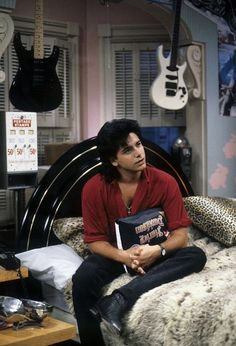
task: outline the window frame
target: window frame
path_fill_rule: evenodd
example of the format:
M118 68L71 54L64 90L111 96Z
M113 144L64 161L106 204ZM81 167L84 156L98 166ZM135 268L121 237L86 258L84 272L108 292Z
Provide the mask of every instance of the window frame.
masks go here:
M164 27L160 24L150 25L115 25L105 24L103 25L99 25L98 32L100 39L101 65L102 85L103 83L101 98L101 114L103 114L103 121L108 121L116 116L114 111L115 107L114 102L116 96L114 93L115 88L114 79L115 74L113 60L114 45L124 45L124 47L135 45L139 46L148 45L156 45L156 49L159 44L163 44L165 50L170 48L170 38L168 33ZM142 118L140 114L140 105L135 105L136 109L131 117L137 119L142 127L179 126L185 126L186 122L185 109L178 111L174 111L164 110L159 108L158 112L159 116L152 118ZM137 61L134 61L134 65L136 69L134 73L134 79L138 80L140 71L137 67ZM135 86L135 90L136 98L133 99L135 103L137 99L137 88L139 88L138 81Z
M64 98L60 106L56 109L52 111L43 113L38 113L37 120L38 133L45 133L45 136L48 136L48 143L58 143L67 141L76 142L80 140L81 129L80 126L80 95L79 91L80 87L79 80L79 39L80 37L79 24L70 22L44 21L44 44L47 40L51 46L56 45L68 47L64 49L70 50L69 58L67 56L68 70L70 74L70 79L66 82L70 84L69 86L69 91L66 90L68 98L70 97L70 113L65 115L63 108L65 109ZM2 111L12 111L16 110L9 100L9 90L14 76L16 72L12 62L15 57L16 59L12 40L2 57L4 64L4 71L6 74L6 78L3 86L4 98L2 98L3 107ZM27 49L30 49L33 43L34 29L34 20L29 18L17 17L12 17L14 25L15 32L20 32L22 37L26 37L27 45ZM39 146L41 146L41 151L44 143L40 143L40 139L38 135L39 141ZM56 68L59 69L60 57ZM38 156L44 157L44 153L42 154ZM63 139L63 130L65 134ZM39 164L45 164L43 161ZM64 71L62 74L64 78Z
M54 119L52 119L52 112L44 115L42 113L38 115L37 123L38 131L38 138L41 137L41 141L38 140L38 150L40 145L42 153L38 153L40 158L45 159L45 154L42 149L45 143L45 139L51 143L55 143L64 142L69 140L75 142L79 141L81 132L80 123L81 125L80 116L79 69L79 41L80 37L79 24L70 22L44 21L44 36L50 36L52 40L56 37L57 40L67 40L70 45L71 52L71 58L69 62L69 68L72 70L71 75L71 83L70 87L71 99L71 106L70 119L61 118L59 122L56 112L54 112ZM13 76L11 63L12 55L11 51L12 47L12 39L11 42L1 56L1 70L5 72L5 80L0 83L0 89L1 93L0 97L0 111L12 111L14 108L9 99L9 92ZM13 191L9 190L0 190L0 194L1 204L0 208L1 214L0 221L5 221L12 220L14 215L13 200ZM15 32L18 31L23 35L29 35L33 36L34 32L34 19L12 16ZM48 120L45 124L46 117Z

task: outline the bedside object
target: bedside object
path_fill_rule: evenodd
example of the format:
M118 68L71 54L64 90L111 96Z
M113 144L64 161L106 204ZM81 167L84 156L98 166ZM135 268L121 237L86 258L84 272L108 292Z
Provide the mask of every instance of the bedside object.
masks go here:
M0 267L0 283L2 282L6 282L20 279L20 277L18 271L14 270L9 270L1 269ZM27 278L29 274L28 272L28 268L24 267L21 267L20 269L22 277L23 278Z
M29 272L27 267L21 265L20 269L20 273L19 274L19 269L15 270L7 270L1 267L0 268L0 294L3 295L12 296L16 297L20 294L22 296L27 297L28 295L27 289L25 284L24 279L27 279L29 276Z
M10 328L1 331L0 346L11 345L20 345L29 346L36 345L45 346L50 345L71 339L76 336L76 329L74 325L54 319L50 317L46 317L43 323L44 326L40 328L34 328L32 327L24 329L20 329L16 331Z

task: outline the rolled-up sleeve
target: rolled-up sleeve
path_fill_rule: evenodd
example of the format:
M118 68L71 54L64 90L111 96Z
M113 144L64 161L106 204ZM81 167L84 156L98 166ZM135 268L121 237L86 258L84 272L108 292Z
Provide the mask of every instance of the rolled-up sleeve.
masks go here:
M176 181L173 177L170 177L167 186L167 191L165 200L163 202L163 209L164 209L168 224L168 228L170 231L181 227L185 227L190 226L192 222L188 215L188 214L184 206L182 195L180 191L179 187Z
M84 226L84 242L89 243L96 241L109 241L108 231L109 229L106 212L104 206L104 202L102 197L101 184L99 184L99 176L95 176L86 183L83 189L82 194L82 211Z

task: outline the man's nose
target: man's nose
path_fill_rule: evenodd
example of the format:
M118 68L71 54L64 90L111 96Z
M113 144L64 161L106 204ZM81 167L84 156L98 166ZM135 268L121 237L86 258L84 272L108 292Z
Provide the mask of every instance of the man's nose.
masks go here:
M135 157L137 157L141 156L141 149L140 148L136 148L135 153Z

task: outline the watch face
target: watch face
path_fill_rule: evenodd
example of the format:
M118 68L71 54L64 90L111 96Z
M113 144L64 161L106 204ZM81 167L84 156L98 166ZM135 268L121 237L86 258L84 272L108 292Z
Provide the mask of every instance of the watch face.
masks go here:
M166 255L166 249L162 247L161 250L161 255L164 256Z

